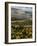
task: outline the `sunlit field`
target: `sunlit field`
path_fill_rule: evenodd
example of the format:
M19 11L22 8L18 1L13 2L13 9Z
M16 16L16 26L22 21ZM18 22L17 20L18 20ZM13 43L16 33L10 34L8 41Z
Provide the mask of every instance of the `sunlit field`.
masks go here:
M22 39L26 38L24 39L31 38L32 38L32 25L31 27L32 21L30 20L26 20L23 22L21 22L22 20L18 22L17 20L12 22L11 23L11 39Z

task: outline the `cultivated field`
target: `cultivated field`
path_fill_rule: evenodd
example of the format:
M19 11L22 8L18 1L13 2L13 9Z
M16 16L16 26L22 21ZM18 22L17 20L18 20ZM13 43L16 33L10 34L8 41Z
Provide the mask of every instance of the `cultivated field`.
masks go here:
M11 24L11 39L23 39L32 38L32 20L14 20L16 21L12 21Z

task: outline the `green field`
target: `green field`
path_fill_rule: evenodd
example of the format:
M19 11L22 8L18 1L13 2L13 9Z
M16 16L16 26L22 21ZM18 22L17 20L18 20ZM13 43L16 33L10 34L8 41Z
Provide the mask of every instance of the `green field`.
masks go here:
M23 39L32 38L32 20L30 20L26 19L28 20L19 20L11 21L11 39Z

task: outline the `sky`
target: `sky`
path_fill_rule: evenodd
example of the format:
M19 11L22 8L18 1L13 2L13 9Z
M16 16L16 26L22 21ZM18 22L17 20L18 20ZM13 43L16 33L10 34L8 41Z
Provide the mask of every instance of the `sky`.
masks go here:
M11 16L14 17L19 18L17 19L29 18L31 17L32 13L32 7L28 7L16 6L17 7L14 6L12 7L11 8ZM25 11L27 12L29 13L25 13ZM16 9L17 9L17 10L16 11ZM16 12L17 12L17 13L16 14Z
M32 11L32 7L28 7L16 6L12 6L11 8L22 9L20 10L27 11Z

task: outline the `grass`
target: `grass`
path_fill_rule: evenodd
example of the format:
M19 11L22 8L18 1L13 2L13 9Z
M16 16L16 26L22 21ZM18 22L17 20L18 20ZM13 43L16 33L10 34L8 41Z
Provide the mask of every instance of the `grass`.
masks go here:
M25 20L21 22L18 22L18 21L14 22L12 21L13 23L11 23L11 39L27 39L27 38L32 38L32 20ZM19 21L21 21L20 19ZM27 25L29 26L27 27ZM23 27L26 26L26 27ZM31 25L31 26L30 25ZM30 26L30 27L29 27Z

